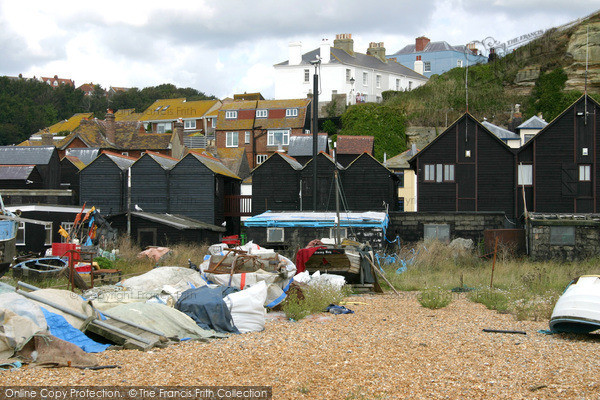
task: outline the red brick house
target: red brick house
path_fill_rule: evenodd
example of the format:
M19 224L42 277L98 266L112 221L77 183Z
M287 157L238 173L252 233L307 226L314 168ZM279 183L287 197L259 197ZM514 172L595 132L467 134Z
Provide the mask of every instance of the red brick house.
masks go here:
M253 168L265 161L269 156L277 151L287 151L290 140L290 136L305 133L310 129L310 99L292 99L288 100L236 100L224 102L218 113L216 132L216 148L245 148L250 167Z

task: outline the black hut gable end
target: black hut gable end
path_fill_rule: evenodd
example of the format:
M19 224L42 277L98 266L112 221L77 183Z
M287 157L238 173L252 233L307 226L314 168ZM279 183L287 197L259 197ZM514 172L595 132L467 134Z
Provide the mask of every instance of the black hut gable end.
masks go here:
M396 211L398 207L398 179L396 175L368 153L363 153L348 165L346 169L341 172L343 193L344 193L348 209L354 211L367 211L384 210L387 204L389 211Z
M169 170L177 163L176 159L159 155L156 153L149 153L147 152L134 163L131 168L131 198L132 208L135 204L145 212L161 213L165 213L169 212L169 191L168 174Z
M258 215L268 210L275 211L291 211L300 209L300 199L299 195L300 187L300 171L302 167L295 159L289 156L278 153L273 153L268 159L258 166L252 172L252 215Z
M317 211L335 211L335 194L334 177L335 165L332 157L321 151L317 156ZM312 158L309 162L305 164L300 174L303 200L303 210L312 210L313 204L313 188L314 166ZM338 163L337 167L340 170L344 168Z
M483 126L467 112L408 162L417 173L417 199L418 211L504 211L508 218L514 218L515 189L516 185L514 172L515 154L509 147Z
M600 126L598 126L598 117L600 110L600 104L586 94L576 101L521 148L518 153L516 171L523 168L522 182L525 186L519 186L519 195L517 199L519 211L523 211L522 192L525 192L527 211L561 213L597 213L600 208L600 201L599 197L600 183L597 177L600 172L600 161L597 149L597 144L600 137Z

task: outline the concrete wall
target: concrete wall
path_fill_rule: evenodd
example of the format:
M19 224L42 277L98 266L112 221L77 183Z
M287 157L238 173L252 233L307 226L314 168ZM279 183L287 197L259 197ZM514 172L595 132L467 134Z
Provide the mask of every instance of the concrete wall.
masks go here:
M504 213L496 212L423 212L390 212L390 225L387 232L388 239L392 240L398 235L402 242L416 242L424 239L424 224L448 224L450 229L450 240L457 238L463 238L472 239L476 244L482 240L484 236L484 230L489 229L498 229L503 228L506 220Z

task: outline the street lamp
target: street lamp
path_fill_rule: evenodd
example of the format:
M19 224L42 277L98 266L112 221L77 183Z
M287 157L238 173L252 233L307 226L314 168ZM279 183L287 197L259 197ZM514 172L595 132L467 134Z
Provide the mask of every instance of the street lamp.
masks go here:
M350 98L349 105L353 104L353 98L354 86L355 80L352 76L349 81L351 85Z

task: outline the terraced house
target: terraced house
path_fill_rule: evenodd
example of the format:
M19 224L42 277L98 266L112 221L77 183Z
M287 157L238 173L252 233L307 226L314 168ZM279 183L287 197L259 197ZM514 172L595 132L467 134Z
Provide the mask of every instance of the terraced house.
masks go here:
M216 148L245 148L250 167L253 168L265 161L270 155L278 151L287 152L290 141L290 136L304 133L308 133L310 125L310 106L311 99L274 100L234 100L224 102L218 113L216 132Z

